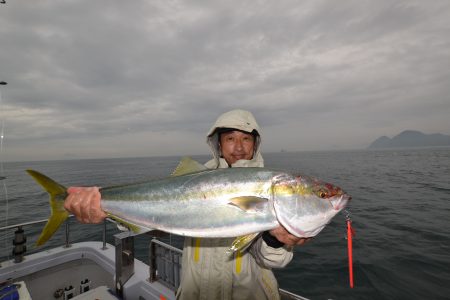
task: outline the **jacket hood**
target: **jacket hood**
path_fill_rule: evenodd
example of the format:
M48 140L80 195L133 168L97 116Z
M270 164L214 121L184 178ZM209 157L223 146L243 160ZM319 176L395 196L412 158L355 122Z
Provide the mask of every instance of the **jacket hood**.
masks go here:
M253 159L251 161L257 161L258 166L264 163L260 152L261 134L261 130L254 117L251 112L245 110L237 109L225 113L218 117L218 118L207 134L207 142L212 150L214 163L208 162L209 167L216 168L221 166L221 157L219 143L219 137L218 130L224 128L235 129L249 133L255 133L255 143Z

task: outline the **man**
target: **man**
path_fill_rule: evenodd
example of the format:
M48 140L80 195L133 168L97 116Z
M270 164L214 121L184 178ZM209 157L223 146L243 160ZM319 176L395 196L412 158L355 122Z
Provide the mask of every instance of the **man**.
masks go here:
M186 237L183 251L182 274L180 287L177 293L177 299L279 299L278 286L271 269L284 267L292 260L292 246L302 244L308 239L300 239L288 233L282 226L264 233L245 251L237 253L230 257L226 252L234 238L213 238L205 239ZM251 113L243 110L232 110L220 116L207 134L207 141L213 151L213 158L204 165L210 169L234 167L264 167L264 162L260 150L261 139L259 126ZM65 202L65 208L76 216L79 221L86 223L100 223L107 215L101 210L100 201L101 195L96 187L90 188L72 188L68 189L69 195Z

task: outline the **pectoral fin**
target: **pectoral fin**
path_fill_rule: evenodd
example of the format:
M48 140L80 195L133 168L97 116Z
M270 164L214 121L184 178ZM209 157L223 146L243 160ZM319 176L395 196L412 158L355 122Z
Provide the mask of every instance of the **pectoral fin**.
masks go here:
M240 251L241 253L247 249L255 239L259 236L260 232L256 232L256 233L249 234L244 236L237 237L233 242L229 249L227 250L227 254L231 255L237 251Z
M229 204L237 207L247 212L253 212L262 211L265 205L266 204L267 204L268 200L269 199L260 197L252 196L239 196L241 197L237 197L230 199Z

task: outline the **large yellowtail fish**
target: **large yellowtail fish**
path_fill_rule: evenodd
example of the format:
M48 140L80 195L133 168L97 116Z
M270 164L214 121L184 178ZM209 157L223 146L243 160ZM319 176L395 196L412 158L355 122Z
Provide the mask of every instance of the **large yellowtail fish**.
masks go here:
M335 215L345 207L350 197L338 187L311 177L263 168L232 168L211 170L189 158L183 158L173 175L168 178L116 186L101 188L101 206L109 217L127 226L136 233L155 229L184 236L209 238L220 237L238 237L230 248L231 252L244 248L261 232L273 229L282 225L292 234L298 237L312 237L318 234L330 221ZM36 244L41 246L48 240L69 215L63 206L64 200L67 196L66 188L40 173L32 170L26 170L50 195L51 215Z

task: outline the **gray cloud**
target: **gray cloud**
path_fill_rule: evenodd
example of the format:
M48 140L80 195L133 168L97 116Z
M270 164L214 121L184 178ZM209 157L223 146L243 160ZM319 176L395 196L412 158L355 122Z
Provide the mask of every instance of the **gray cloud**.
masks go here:
M248 1L136 1L128 2L92 1L8 1L0 7L0 80L8 81L8 85L0 87L3 96L0 115L5 125L4 160L49 159L75 157L102 157L208 153L203 136L220 113L233 108L243 108L253 111L264 130L264 151L277 151L281 148L292 150L346 149L364 147L380 135L394 135L405 129L416 129L429 133L438 132L449 134L450 95L450 4L446 1L342 1L337 5L328 1Z

